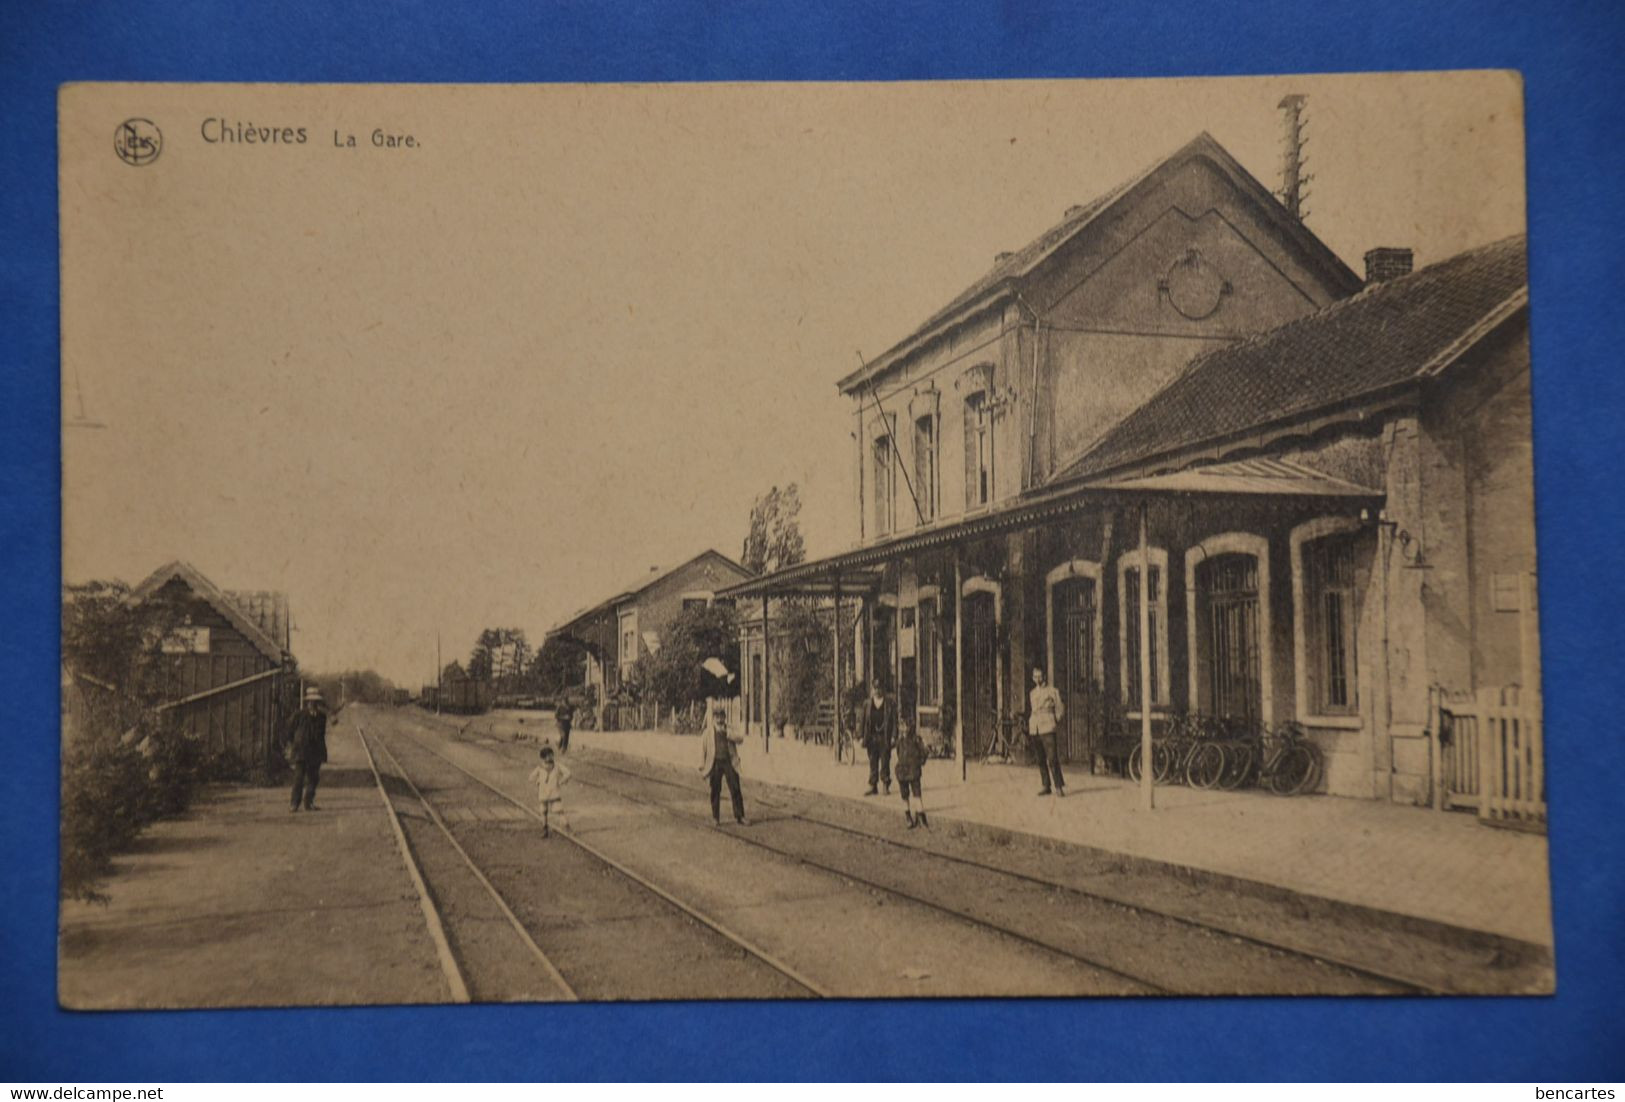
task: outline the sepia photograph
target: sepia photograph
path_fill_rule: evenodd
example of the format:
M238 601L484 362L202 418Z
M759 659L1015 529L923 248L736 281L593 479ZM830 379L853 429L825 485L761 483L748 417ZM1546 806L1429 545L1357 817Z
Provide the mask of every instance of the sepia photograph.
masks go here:
M1523 82L1515 71L1468 70L1161 79L470 85L76 83L58 97L61 264L61 771L57 999L69 1011L480 1003L1128 996L1541 996L1555 993L1536 548Z

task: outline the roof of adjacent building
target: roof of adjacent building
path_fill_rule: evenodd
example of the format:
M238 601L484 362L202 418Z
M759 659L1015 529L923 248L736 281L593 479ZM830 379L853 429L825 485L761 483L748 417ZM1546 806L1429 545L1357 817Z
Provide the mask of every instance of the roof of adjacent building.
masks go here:
M1141 184L1166 169L1195 157L1208 157L1238 181L1286 234L1351 289L1360 281L1347 265L1296 218L1291 216L1274 195L1241 166L1211 135L1204 131L1169 155L1087 203L1070 208L1063 219L1018 250L1002 255L992 268L889 349L837 383L844 392L885 369L917 342L986 300L996 301L1058 251L1061 247L1094 224Z
M1206 353L1070 464L1061 467L1051 484L1098 476L1130 466L1144 466L1276 424L1288 423L1439 373L1479 339L1527 304L1527 238L1519 235L1457 255L1403 277L1373 284L1354 296L1258 336Z
M636 597L657 583L709 557L720 560L724 565L738 572L742 578L749 578L752 571L715 549L708 549L668 569L651 568L636 575L612 591L610 596L583 608L547 631L548 636L560 634L584 620L607 611L617 605Z
M288 629L287 599L284 594L264 591L240 592L235 595L222 590L188 562L177 560L160 567L132 590L131 600L145 600L171 581L178 579L222 616L262 654L272 661L280 663L287 649ZM241 596L249 598L247 605L238 602Z

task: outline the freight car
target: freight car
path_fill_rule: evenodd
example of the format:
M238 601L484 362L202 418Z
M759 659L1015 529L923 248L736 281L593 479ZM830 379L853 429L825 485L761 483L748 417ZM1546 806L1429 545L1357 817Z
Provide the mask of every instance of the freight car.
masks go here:
M462 714L479 714L489 710L492 702L491 684L487 681L470 679L444 681L440 687L439 707L441 711Z

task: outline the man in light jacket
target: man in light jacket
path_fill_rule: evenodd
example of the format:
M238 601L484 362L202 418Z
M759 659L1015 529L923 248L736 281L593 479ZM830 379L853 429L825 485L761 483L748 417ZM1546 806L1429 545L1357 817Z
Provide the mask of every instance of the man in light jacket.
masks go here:
M1030 693L1027 723L1030 745L1038 764L1043 787L1038 796L1049 796L1053 790L1056 795L1065 797L1065 784L1058 755L1057 734L1058 726L1066 711L1059 690L1047 684L1045 670L1036 665L1032 671L1033 688Z
M742 826L746 824L738 767L739 745L742 740L734 737L729 729L726 704L719 699L708 703L708 717L700 738L702 754L700 772L709 779L711 809L714 822L720 825L720 794L723 781L727 782L735 821Z

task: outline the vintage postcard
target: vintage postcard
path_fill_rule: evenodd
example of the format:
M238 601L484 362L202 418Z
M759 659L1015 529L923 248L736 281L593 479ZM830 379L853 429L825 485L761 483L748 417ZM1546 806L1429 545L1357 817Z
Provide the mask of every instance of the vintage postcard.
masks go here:
M1536 586L1522 84L1512 72L1461 72L1122 81L543 86L66 85L60 92L63 528L61 1004L82 1009L516 1001L1243 994L1540 994L1554 990Z

